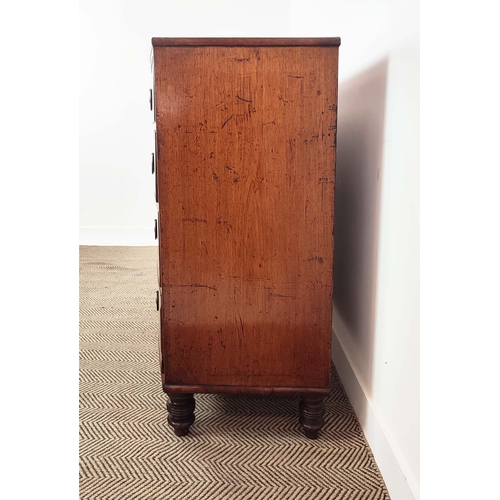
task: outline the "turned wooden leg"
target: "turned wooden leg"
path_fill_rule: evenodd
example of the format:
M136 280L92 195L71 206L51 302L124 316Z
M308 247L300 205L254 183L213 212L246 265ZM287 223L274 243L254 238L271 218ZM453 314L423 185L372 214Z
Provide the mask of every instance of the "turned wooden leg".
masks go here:
M324 396L312 395L314 396L302 396L299 403L299 420L306 436L311 439L316 439L318 436L318 431L324 426L324 417L325 411Z
M168 398L167 402L168 418L168 423L174 428L174 433L178 436L184 436L188 434L189 428L195 419L194 411L195 407L195 401L193 394L183 393L177 393L167 392Z

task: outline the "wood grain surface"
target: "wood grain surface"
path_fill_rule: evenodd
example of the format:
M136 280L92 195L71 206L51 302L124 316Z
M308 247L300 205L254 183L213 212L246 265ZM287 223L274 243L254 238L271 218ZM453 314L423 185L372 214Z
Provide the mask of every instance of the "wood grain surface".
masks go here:
M333 222L337 103L337 47L218 47L155 47L154 52L159 216L162 343L165 387L226 386L273 388L329 388L333 270Z

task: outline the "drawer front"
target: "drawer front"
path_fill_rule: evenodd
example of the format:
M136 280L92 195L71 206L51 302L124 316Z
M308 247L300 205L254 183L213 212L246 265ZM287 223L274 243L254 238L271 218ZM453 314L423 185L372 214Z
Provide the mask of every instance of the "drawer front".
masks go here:
M160 212L157 212L157 219L154 220L154 229L155 239L158 243L158 250L157 273L157 278L158 286L160 287L162 286L162 282L161 278L163 262L162 264L162 254L161 243L162 229L161 225Z
M151 166L152 170L152 174L154 175L154 194L156 203L158 203L158 176L157 172L158 158L157 136L155 130L154 135L154 153L152 153L152 162Z

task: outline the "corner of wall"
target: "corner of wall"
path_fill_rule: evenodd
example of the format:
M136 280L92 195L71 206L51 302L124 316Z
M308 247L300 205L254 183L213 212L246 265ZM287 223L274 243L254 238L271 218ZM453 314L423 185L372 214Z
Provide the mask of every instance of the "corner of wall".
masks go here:
M418 500L420 495L417 482L413 480L409 467L404 460L388 430L374 402L370 396L358 372L346 347L334 328L332 339L332 359L350 402L359 420L367 441L371 448L375 459L391 496L395 500Z

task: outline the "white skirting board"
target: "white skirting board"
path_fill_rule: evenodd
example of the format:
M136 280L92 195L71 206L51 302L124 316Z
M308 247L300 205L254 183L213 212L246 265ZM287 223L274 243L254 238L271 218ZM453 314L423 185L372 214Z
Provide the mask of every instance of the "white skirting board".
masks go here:
M153 246L157 245L157 241L154 236L154 229L153 224L149 227L80 227L79 234L79 245L104 246Z
M392 500L419 500L419 487L410 475L409 470L397 447L384 424L383 419L365 388L359 376L345 347L334 331L332 339L332 359L348 397L359 420L366 438L370 446L380 471L383 477Z

